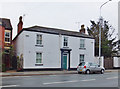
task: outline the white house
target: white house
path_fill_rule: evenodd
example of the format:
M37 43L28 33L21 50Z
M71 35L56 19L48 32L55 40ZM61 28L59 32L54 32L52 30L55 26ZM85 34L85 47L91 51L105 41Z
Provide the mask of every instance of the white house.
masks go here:
M71 31L64 30L52 28L43 27L39 26L32 26L34 27L24 28L17 34L18 35L14 38L13 42L16 49L16 52L17 56L23 55L23 69L62 69L68 70L71 69L76 69L77 65L82 61L94 62L94 38L83 33Z

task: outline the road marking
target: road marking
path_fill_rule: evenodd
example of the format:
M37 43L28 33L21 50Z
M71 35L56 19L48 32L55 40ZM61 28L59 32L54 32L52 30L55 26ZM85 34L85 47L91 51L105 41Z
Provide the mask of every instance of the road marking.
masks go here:
M56 75L48 75L51 76L58 76Z
M57 82L53 82L47 83L43 83L44 85L53 84L65 83L76 82L78 82L78 80L72 80L74 81L69 81Z
M57 76L73 76L78 74L71 74L67 75L69 74L62 75L64 74L61 74L57 75L48 75L50 76L54 76L52 77Z
M88 79L86 80L80 80L83 81L93 81L97 79Z
M112 74L110 73L103 73L106 74Z
M73 80L71 81L65 81L59 82L55 82L43 83L44 85L53 84L65 83L76 82L81 81L79 80ZM82 81L93 81L97 79L87 79L89 80L80 80Z
M0 86L1 87L16 87L20 85L6 85L4 86Z
M108 79L115 79L119 77L108 77L110 78L105 78Z
M19 78L24 77L22 78L30 77L32 76L9 76L7 77L1 77L4 78Z

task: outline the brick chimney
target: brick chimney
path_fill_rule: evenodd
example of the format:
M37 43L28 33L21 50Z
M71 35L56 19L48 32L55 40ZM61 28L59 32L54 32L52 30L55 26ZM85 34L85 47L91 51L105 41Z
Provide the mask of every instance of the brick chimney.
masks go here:
M22 29L23 27L22 16L19 17L18 29L18 34Z
M82 34L85 34L85 30L84 25L85 24L81 25L81 29L78 31Z

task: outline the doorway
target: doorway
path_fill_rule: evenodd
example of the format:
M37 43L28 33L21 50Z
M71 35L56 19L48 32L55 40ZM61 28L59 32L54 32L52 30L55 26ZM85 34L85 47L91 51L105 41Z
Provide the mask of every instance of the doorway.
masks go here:
M61 51L61 69L64 70L70 70L70 53L71 49L60 48L62 49L60 49Z
M62 62L63 65L62 66L63 70L67 70L67 54L63 54L63 64Z

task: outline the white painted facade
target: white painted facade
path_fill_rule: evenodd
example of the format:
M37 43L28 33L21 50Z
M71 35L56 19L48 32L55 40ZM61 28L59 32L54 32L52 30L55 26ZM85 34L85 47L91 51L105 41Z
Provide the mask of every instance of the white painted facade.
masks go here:
M61 70L61 50L59 49L64 48L63 43L64 37L68 37L68 49L71 49L70 54L70 65L69 63L69 57L67 54L67 70L69 64L71 69L72 68L77 68L77 66L80 62L80 54L84 54L84 61L90 62L94 62L94 39L90 38L85 38L77 37L73 36L61 35L46 33L31 31L22 31L16 38L14 41L15 49L16 47L16 52L17 56L21 56L19 55L23 54L23 69L42 69L51 68L49 69L60 68ZM42 65L36 65L36 52L38 52L42 53ZM36 46L36 36L37 34L41 34L42 36L42 43L43 47ZM85 49L79 49L80 47L80 39L85 39Z
M120 57L113 57L114 62L113 60L113 66L114 68L118 68L119 67L120 69Z

